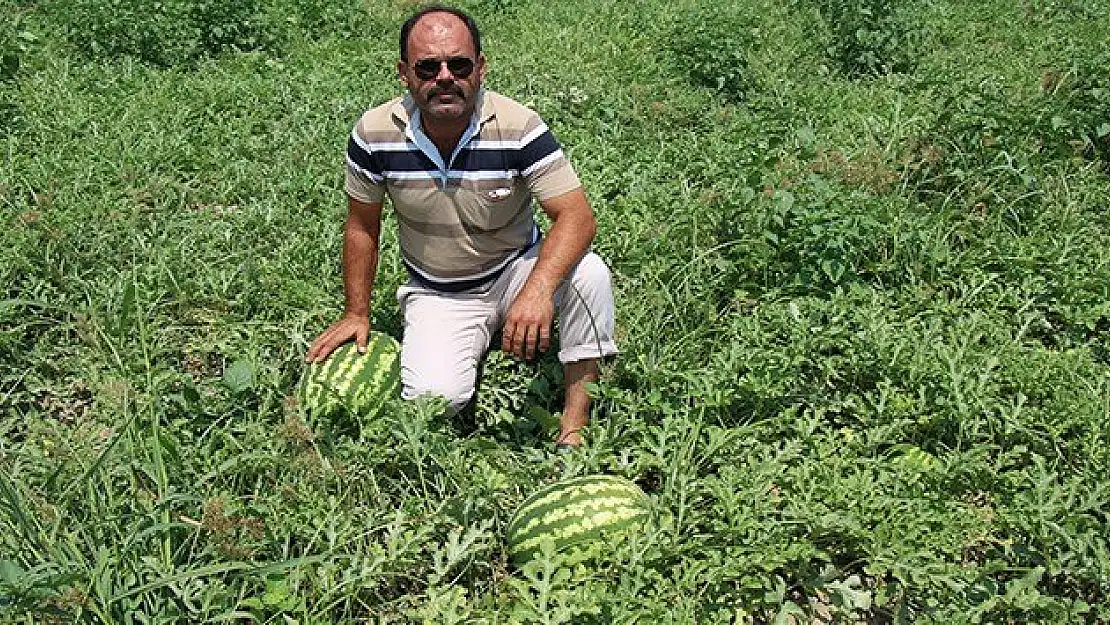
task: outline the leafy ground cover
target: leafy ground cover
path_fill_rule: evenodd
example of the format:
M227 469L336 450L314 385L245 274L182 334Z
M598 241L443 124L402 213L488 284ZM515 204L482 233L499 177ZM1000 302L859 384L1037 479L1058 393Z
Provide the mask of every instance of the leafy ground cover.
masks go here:
M307 344L340 310L341 155L350 126L364 108L400 92L393 73L397 28L414 4L381 0L208 2L2 0L0 18L0 330L0 619L11 623L382 622L474 623L963 622L1099 622L1110 620L1110 440L1110 58L1106 2L919 0L664 2L467 0L485 30L491 87L533 105L556 130L585 182L602 224L596 247L613 265L622 355L605 372L586 451L561 460L549 453L560 375L552 358L525 365L491 353L474 413L446 421L433 405L396 405L384 419L313 422L291 400ZM629 476L650 494L661 522L649 537L599 554L593 566L564 567L552 556L516 570L508 562L502 529L517 502L555 478L596 472ZM373 322L397 336L400 320L390 293L404 277L388 227Z

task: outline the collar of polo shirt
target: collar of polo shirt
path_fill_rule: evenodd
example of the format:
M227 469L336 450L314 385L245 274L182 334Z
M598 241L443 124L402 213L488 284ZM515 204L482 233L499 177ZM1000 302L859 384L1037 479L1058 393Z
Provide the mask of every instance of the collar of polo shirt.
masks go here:
M423 131L420 112L409 93L393 108L393 115L404 124L406 137L416 145L438 168L437 177L442 187L446 186L451 165L461 149L476 135L483 124L496 115L484 88L479 90L477 97L479 104L472 116L469 124L455 148L449 160L445 163L441 154L429 137Z

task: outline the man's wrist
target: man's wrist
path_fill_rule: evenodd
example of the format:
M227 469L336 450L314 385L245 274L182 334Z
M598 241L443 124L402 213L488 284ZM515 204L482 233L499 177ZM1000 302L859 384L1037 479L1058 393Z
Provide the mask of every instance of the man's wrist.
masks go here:
M559 283L560 282L546 275L533 273L527 283L527 287L538 294L547 297L553 297Z

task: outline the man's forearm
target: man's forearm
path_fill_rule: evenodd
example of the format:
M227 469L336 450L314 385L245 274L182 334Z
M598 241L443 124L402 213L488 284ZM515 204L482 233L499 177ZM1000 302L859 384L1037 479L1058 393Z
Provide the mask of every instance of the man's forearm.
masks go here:
M574 266L586 253L596 234L596 218L582 195L581 204L571 206L558 212L553 219L552 227L545 239L535 266L526 284L532 287L541 289L546 293L553 293Z
M315 339L306 354L306 362L320 362L346 341L354 340L361 352L365 349L370 327L369 318L370 300L378 259L378 244L380 232L381 203L364 203L349 197L349 213L344 229L343 254L343 271L345 298L345 314Z
M345 313L351 315L368 316L373 285L378 263L378 241L360 225L356 218L348 217L344 234L343 259L345 303Z

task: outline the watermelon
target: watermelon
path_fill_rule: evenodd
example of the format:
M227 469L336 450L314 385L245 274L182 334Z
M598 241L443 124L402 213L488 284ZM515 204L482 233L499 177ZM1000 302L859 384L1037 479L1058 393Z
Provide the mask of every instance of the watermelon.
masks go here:
M398 397L400 393L399 343L387 334L372 331L367 342L366 354L360 354L353 341L338 347L324 362L310 363L304 372L299 391L299 402L303 409L312 417L328 416L341 411L348 411L354 415L371 416L379 410L387 398Z
M597 542L610 542L643 530L650 520L650 500L639 487L625 478L607 475L592 475L565 480L551 485L530 496L518 507L507 527L507 540L512 561L520 566L536 556L545 540L551 539L557 552L569 555Z

